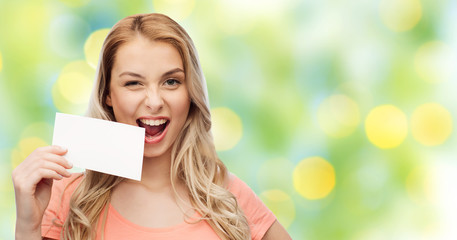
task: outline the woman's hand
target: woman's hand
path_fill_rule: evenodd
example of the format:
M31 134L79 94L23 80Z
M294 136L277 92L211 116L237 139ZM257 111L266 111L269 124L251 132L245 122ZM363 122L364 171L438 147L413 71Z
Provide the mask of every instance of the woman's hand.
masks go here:
M72 164L67 161L63 156L68 150L58 146L47 146L38 148L34 151L18 166L14 170L12 174L13 183L15 191L16 207L16 239L41 239L41 224L44 212L50 202L51 191L53 180L59 180L65 177L69 177L72 175L66 170L72 168Z

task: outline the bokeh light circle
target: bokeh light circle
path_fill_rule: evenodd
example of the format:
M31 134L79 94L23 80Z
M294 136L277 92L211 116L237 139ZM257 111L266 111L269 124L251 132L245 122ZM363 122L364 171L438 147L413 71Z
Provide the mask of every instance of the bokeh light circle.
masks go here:
M422 6L419 0L381 0L379 8L381 18L385 25L390 29L396 32L400 32L409 30L416 26L422 16Z
M335 185L335 172L333 166L323 158L316 156L314 157L306 158L299 162L299 163L295 168L293 172L293 182L295 190L303 197L310 200L319 199L326 197L333 189Z
M37 148L39 147L48 146L49 144L45 141L42 139L38 137L28 137L20 140L16 148L13 149L11 155L11 161L12 169L16 168L21 162Z
M52 90L54 103L58 110L62 112L76 114L82 114L86 109L90 96L92 90L93 82L95 75L95 70L91 67L90 67L86 61L75 61L66 65L61 72Z
M280 223L286 228L287 228L292 224L295 219L296 214L295 205L293 201L290 196L286 193L278 189L273 189L262 192L260 195L261 199L265 204L275 215Z
M88 38L85 43L84 47L84 51L86 60L89 64L91 67L96 68L98 64L100 54L104 40L108 34L110 30L111 29L101 29L92 33Z
M452 122L452 117L449 111L445 108L439 104L435 103L428 103L420 106L416 108L412 115L411 120L411 129L413 137L419 142L424 145L431 146L439 145L446 141L452 132L453 127Z
M414 66L417 73L421 78L427 82L434 83L438 83L448 81L456 77L457 73L456 66L457 58L452 48L442 42L436 41L426 43L419 48L415 56L414 61Z
M221 151L232 149L240 140L242 136L243 129L242 128L242 123L240 117L234 112L228 108L220 107L211 110L212 125L212 133L213 133L216 150Z
M195 5L195 0L153 0L153 4L155 12L157 12L165 14L169 16L175 20L178 21L182 20L186 18L191 14L194 9Z
M380 148L385 149L392 148L396 147L402 143L406 137L408 132L407 121L406 115L400 110L396 107L392 105L381 105L371 110L366 118L365 123L365 130L368 138L371 143Z
M356 102L350 98L344 95L339 94L331 96L323 101L320 105L318 109L317 116L319 125L324 132L328 135L335 138L341 138L349 135L354 132L360 121L360 115L359 108Z
M78 72L69 72L71 73L61 74L58 80L57 85L59 90L63 95L69 102L79 104L77 103L82 103L86 102L89 98L90 94L90 90L92 86L91 78L82 74Z

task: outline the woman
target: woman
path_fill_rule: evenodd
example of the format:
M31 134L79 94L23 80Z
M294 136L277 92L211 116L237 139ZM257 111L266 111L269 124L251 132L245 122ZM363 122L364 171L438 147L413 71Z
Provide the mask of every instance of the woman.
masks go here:
M57 146L50 146L39 148L29 155L13 172L17 212L16 239L141 239L286 239L290 237L274 216L241 180L229 173L217 156L210 131L211 125L206 86L194 45L184 29L171 19L161 14L142 14L124 18L115 25L104 42L97 80L89 105L88 116L142 127L146 129L142 178L140 182L88 170L83 174L71 174L66 170L73 166L64 158L67 149Z

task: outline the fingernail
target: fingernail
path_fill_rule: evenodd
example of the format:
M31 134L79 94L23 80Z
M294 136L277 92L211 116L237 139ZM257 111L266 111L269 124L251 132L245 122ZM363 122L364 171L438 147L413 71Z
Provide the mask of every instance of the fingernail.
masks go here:
M72 162L68 161L67 161L69 166L70 166L71 169L73 166Z
M62 151L66 151L67 149L67 148L62 146L58 146Z

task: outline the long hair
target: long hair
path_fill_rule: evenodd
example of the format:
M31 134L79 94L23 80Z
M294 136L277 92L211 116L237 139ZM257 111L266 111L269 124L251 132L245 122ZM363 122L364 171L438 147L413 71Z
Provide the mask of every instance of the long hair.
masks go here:
M226 186L228 175L226 167L218 157L215 149L211 132L211 122L209 105L205 81L194 45L190 37L180 25L165 15L153 13L129 16L119 21L112 29L106 38L103 45L98 69L97 77L86 116L113 121L116 121L112 108L105 103L108 95L111 77L111 72L116 57L116 53L120 46L140 35L152 41L162 41L170 44L178 50L183 62L187 85L187 90L191 99L189 114L181 131L178 135L172 147L170 176L174 192L177 195L173 180L177 179L186 185L194 209L202 216L202 220L207 221L222 239L250 239L250 232L247 220L233 194L228 191ZM109 203L112 189L123 180L122 178L93 171L88 170L73 194L70 201L70 212L63 226L63 239L94 239L101 214Z

